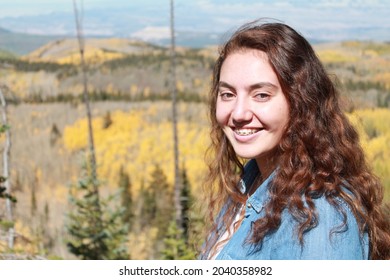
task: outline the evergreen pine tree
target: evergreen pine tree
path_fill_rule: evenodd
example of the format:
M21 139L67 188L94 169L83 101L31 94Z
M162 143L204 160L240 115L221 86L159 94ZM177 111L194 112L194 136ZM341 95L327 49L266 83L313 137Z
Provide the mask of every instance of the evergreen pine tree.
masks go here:
M188 179L186 168L183 166L181 172L182 189L181 192L181 201L182 207L181 205L182 215L182 221L183 237L186 243L187 245L189 240L190 222L190 216L191 206L193 202L193 199L191 193L191 188L190 183Z
M95 190L96 185L100 185L91 176L87 176L80 180L77 185L72 187L69 199L73 207L72 211L68 214L67 228L68 232L72 238L68 241L67 245L70 252L82 259L88 260L119 259L128 259L129 257L126 248L127 227L123 225L121 217L124 211L115 209L111 210L111 202L115 196L112 196L104 200L99 198ZM99 207L100 211L95 211Z
M121 207L112 209L112 205L115 205L115 202L118 198L118 194L116 194L103 201L102 205L104 213L103 218L103 222L104 230L107 235L106 243L109 250L106 255L105 258L109 260L130 259L130 255L127 248L127 240L129 229L129 223L123 223L122 218L124 214L124 209Z
M160 251L161 259L168 260L192 260L196 258L195 252L188 247L184 238L177 238L177 236L183 236L183 233L178 229L175 221L173 219L170 223L165 236L164 241L164 248Z
M128 224L130 226L132 223L134 217L133 208L133 203L131 190L132 186L130 178L130 176L124 171L123 166L120 168L119 177L119 181L118 183L121 195L121 201L124 213L123 212L122 220L124 224Z
M31 217L32 219L35 215L37 210L37 200L35 187L35 183L33 183L31 189L31 204L30 211Z
M157 163L151 174L151 179L147 188L141 188L140 197L139 201L142 201L142 210L139 219L143 229L146 230L150 230L156 234L154 240L150 240L150 246L152 251L148 258L155 259L160 258L159 254L164 247L163 240L166 234L170 222L174 219L173 212L173 203L172 192L166 176L160 166Z
M157 163L151 175L152 179L149 186L150 199L154 200L155 206L155 213L152 212L152 226L158 227L158 239L161 239L165 234L168 228L168 226L173 217L172 215L173 207L173 202L172 195L167 178L160 166ZM150 203L152 206L153 204L152 200ZM150 207L150 205L146 205L146 207Z
M91 187L92 184L90 176L79 181L77 185L74 187L70 196L70 202L75 208L72 212L68 214L68 221L67 228L69 233L73 238L67 244L68 247L71 253L83 259L97 260L104 259L108 252L108 247L106 243L107 236L103 229L101 220L102 218L96 210L96 203L99 201Z
M139 221L141 229L142 229L147 226L150 226L155 219L157 213L157 209L155 197L155 192L154 188L146 188L144 183L142 183L139 195L139 199L138 199L141 204L141 208L140 215L142 216Z
M202 212L202 205L196 205L194 197L191 191L191 185L189 181L187 173L187 170L184 165L181 170L181 177L183 184L183 188L181 194L182 212L183 222L182 226L183 232L183 236L182 237L186 244L189 251L191 250L195 256L200 247L203 242L203 237L202 233L205 226Z

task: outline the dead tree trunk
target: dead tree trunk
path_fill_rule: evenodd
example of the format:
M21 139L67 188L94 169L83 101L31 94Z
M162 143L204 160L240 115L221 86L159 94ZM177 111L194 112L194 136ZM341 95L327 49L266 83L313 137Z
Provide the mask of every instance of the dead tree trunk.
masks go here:
M11 195L10 167L11 142L11 132L9 128L5 130L5 145L3 153L3 177L7 179L4 183L5 191L6 194ZM0 87L0 97L2 108L2 120L4 125L8 126L7 111L7 103ZM9 222L13 222L13 211L11 198L7 197L6 200L6 218ZM11 226L8 230L8 237L7 239L9 248L12 249L14 245L14 226Z
M87 71L87 67L84 54L85 52L85 44L82 27L82 19L83 11L79 12L77 5L76 0L73 0L75 17L78 43L80 55L80 63L82 75L83 85L83 98L86 109L88 125L89 154L89 162L88 162L91 175L95 182L97 178L96 165L95 148L94 143L92 123L92 118L88 90Z
M76 0L73 0L74 11L75 17L77 35L80 57L80 64L82 72L83 88L83 97L86 109L88 128L89 149L88 162L88 172L91 177L95 195L97 199L96 206L96 210L100 215L101 213L99 198L98 184L96 166L96 161L94 141L92 123L92 116L91 111L88 91L87 70L87 66L85 60L85 42L83 34L82 23L83 10L83 6L81 3L81 13L77 6Z
M173 133L174 155L174 171L175 175L174 190L175 217L178 230L182 230L182 217L181 194L181 180L179 166L179 153L178 132L177 125L178 121L177 106L177 100L176 77L176 62L175 39L174 12L174 0L170 0L170 28L171 42L170 49L171 71L170 83L172 98L172 111Z

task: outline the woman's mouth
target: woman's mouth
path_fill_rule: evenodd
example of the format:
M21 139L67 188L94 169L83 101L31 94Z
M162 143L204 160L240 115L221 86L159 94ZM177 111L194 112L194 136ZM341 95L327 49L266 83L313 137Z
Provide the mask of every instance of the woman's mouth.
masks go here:
M250 128L252 129L247 128L243 128L241 129L234 129L234 131L237 135L242 136L248 136L256 133L260 131L262 129L256 129Z

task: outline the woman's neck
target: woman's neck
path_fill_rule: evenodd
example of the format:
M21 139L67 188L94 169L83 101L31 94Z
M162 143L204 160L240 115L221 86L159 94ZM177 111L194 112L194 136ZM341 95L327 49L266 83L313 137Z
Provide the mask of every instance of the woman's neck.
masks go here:
M261 175L262 180L261 181L259 185L270 176L277 166L277 163L280 155L276 152L271 155L264 156L262 157L256 158L256 162Z

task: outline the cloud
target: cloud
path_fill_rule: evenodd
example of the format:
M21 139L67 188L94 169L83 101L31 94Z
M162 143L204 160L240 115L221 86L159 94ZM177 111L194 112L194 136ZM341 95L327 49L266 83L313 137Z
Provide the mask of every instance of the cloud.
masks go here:
M178 32L211 33L225 34L233 30L242 24L260 18L268 18L278 20L290 25L299 31L305 36L316 37L330 36L338 34L347 38L360 38L360 30L365 33L368 38L372 33L372 39L379 38L387 40L390 36L390 21L388 21L390 0L320 0L316 1L304 0L200 0L193 1L175 0L175 27ZM169 1L141 0L118 0L114 1L100 0L84 0L85 16L84 27L86 35L126 36L130 35L144 40L163 40L169 38L169 5ZM34 1L26 0L15 0L9 5L0 9L0 26L13 31L47 34L59 33L64 34L74 34L74 21L71 0L38 0ZM45 14L30 16L16 17L17 13L11 13L17 8L27 12L39 10ZM56 8L56 13L50 14L46 12ZM13 5L14 1L20 6Z
M326 37L332 36L331 32L338 31L342 34L352 34L348 30L380 28L382 33L386 33L385 29L390 27L390 21L387 20L389 14L388 9L390 5L390 0L320 0L316 1L302 0L284 0L278 1L264 0L260 1L256 0L239 1L227 0L201 0L193 2L193 10L198 10L197 14L199 18L199 28L216 32L224 32L240 25L244 22L260 18L269 18L281 21L292 26L305 35L312 35L329 33ZM200 20L203 18L208 20Z
M170 28L168 27L159 27L149 26L135 32L131 34L131 37L139 39L146 41L155 40L161 40L170 38Z

